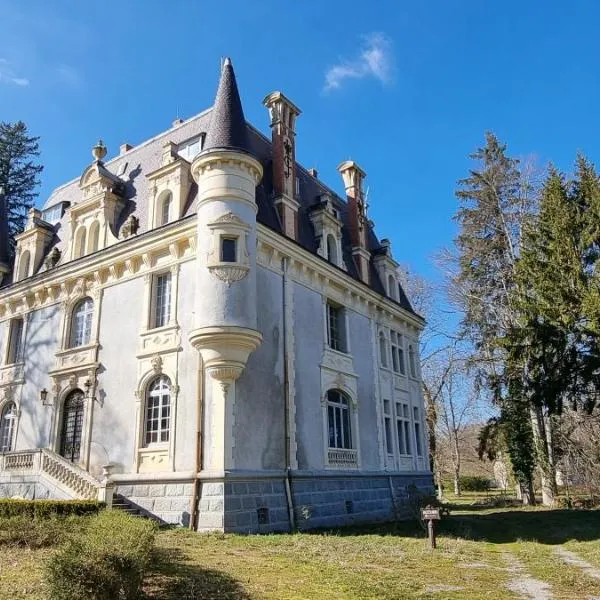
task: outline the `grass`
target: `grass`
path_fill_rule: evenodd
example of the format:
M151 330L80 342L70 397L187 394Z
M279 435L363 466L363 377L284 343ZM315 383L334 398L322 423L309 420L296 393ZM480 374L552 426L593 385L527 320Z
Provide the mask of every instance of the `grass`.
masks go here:
M436 599L526 598L511 590L510 582L525 577L549 583L553 599L579 599L600 595L600 582L576 566L565 564L555 551L558 546L570 550L600 569L600 511L545 510L538 508L487 509L465 503L456 506L451 515L440 523L437 551L429 549L424 531L419 524L406 522L323 532L268 536L200 535L182 529L164 530L159 533L151 572L145 583L146 598L155 600L182 599L264 600L368 599L399 600L411 598ZM0 598L43 600L44 596L43 581L43 562L54 549L27 550L20 547L0 550Z

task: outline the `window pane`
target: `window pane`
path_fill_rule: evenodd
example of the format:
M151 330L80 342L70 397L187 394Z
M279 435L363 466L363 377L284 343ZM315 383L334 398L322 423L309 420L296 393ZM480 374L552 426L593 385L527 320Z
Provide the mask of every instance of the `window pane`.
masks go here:
M170 425L170 382L168 378L163 376L156 380L150 385L146 400L145 437L145 443L149 444L169 441Z
M415 430L416 448L418 456L422 456L422 445L420 429L420 423L416 422L415 422L414 426Z
M352 448L351 429L349 409L347 407L340 412L342 412L343 426L343 447L347 449Z
M162 327L168 324L170 319L171 301L171 273L167 273L156 277L155 279L154 294L154 319L153 328Z
M393 454L392 431L391 420L389 417L385 417L384 421L385 427L385 438L386 450L388 454Z
M396 423L397 427L398 445L398 450L400 454L405 454L404 435L404 434L402 426L402 421L398 419Z
M12 444L15 420L16 420L16 407L14 403L9 403L4 409L0 418L0 452L8 452L12 450Z
M20 362L23 357L23 319L15 319L11 322L10 333L9 348L8 363Z
M406 454L411 454L410 432L409 421L404 421L405 445L406 443Z
M334 448L335 446L335 433L334 410L334 406L328 406L328 419L329 441L329 447Z
M85 298L76 305L72 313L71 332L71 347L76 347L86 345L90 342L93 311L93 301L89 298Z
M221 238L221 262L236 262L237 260L236 252L237 240L234 238Z

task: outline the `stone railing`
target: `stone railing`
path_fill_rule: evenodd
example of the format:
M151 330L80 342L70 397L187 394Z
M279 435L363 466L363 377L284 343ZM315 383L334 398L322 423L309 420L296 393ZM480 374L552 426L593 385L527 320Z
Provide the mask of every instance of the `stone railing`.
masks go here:
M57 454L47 449L37 449L4 453L1 457L2 470L9 473L14 472L27 472L37 475L44 475L58 482L63 488L67 488L73 497L83 499L106 501L110 505L112 498L112 491L113 485L106 476L104 481L100 482L86 471Z
M328 451L328 463L330 467L339 468L358 468L358 461L357 450L351 449L329 448Z
M41 449L41 458L40 471L48 475L75 492L81 498L93 500L98 498L101 483L93 477L86 471L66 460L62 457L46 449Z
M33 470L36 465L37 451L27 451L23 452L15 452L4 455L3 465L3 469L7 471L12 471L19 470L17 471Z

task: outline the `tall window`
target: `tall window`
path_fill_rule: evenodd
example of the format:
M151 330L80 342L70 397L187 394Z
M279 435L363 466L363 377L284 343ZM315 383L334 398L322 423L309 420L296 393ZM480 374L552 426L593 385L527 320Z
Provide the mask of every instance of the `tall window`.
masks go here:
M166 192L161 201L160 206L160 225L165 225L171 221L172 197L171 192Z
M393 299L396 299L396 286L395 281L392 275L389 275L388 280L388 296Z
M8 452L12 450L16 418L17 417L16 406L14 403L10 402L5 406L0 415L0 452Z
M390 332L391 339L392 361L392 365L394 372L405 375L405 361L403 343L403 336L395 331Z
M339 265L338 258L337 243L333 235L329 234L326 241L327 249L327 257L329 261L336 265Z
M145 428L144 435L145 445L169 442L171 411L171 384L169 378L165 376L160 376L149 385L146 397L145 418Z
M22 280L28 277L29 275L30 259L30 255L29 251L25 251L21 256L19 263L18 280Z
M391 403L389 399L383 399L384 426L385 442L386 451L388 455L393 455L394 453L393 433Z
M388 367L387 346L387 341L384 332L380 330L379 335L379 343L380 359L380 363L382 367L386 368Z
M407 404L400 402L396 402L396 424L397 434L398 450L400 455L411 455L410 430L409 408Z
M24 322L22 318L16 318L11 321L10 325L9 342L7 358L7 364L11 364L23 361L23 338Z
M171 273L165 273L154 277L153 288L152 316L151 323L152 328L163 327L169 323L171 315Z
M327 324L328 344L332 349L347 353L347 343L345 327L345 316L343 307L327 302Z
M98 250L99 242L100 230L100 226L99 221L95 220L90 227L88 237L88 248L87 253L90 254L95 252Z
M415 349L413 344L409 344L408 352L409 358L409 364L410 376L414 378L418 377L417 376L416 359Z
M67 397L64 403L62 419L62 426L60 442L60 454L65 458L73 462L78 461L81 455L81 444L83 428L84 404L84 395L82 391L78 389L72 391Z
M70 347L72 348L86 345L90 343L94 304L92 298L84 298L75 305L72 315L70 341Z
M338 390L330 390L327 394L327 407L328 421L329 443L329 448L352 449L352 439L349 401L346 395L342 392Z
M419 407L413 407L414 427L415 433L416 447L416 451L418 456L422 456L422 449L421 426L421 422L419 416Z

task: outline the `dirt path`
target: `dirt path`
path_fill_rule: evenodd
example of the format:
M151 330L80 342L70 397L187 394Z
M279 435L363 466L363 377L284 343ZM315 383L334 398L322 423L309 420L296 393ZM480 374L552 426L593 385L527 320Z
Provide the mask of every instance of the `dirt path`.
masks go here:
M575 553L558 546L553 552L562 559L566 564L578 567L589 576L596 579L600 579L600 569L584 560Z
M502 555L508 565L507 571L513 576L508 582L506 587L512 592L519 595L521 599L532 600L552 600L551 585L544 581L536 579L527 574L523 565L514 555L506 552Z

